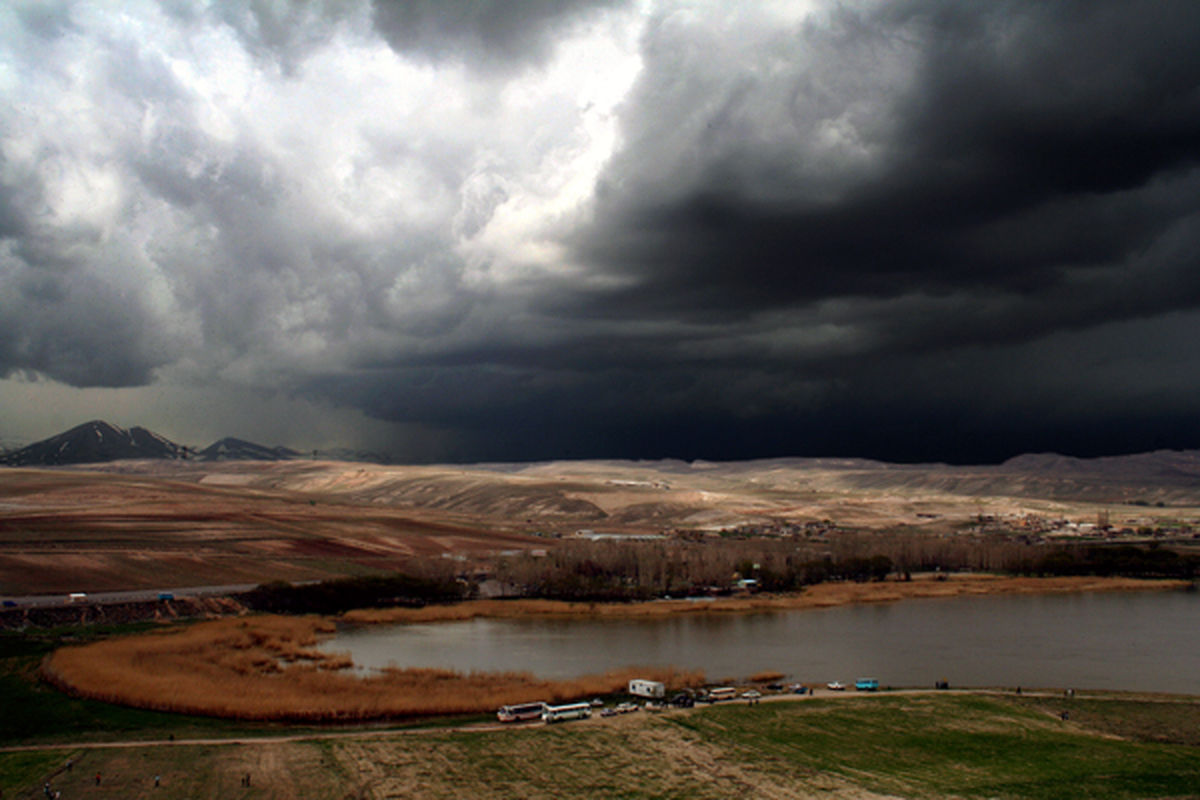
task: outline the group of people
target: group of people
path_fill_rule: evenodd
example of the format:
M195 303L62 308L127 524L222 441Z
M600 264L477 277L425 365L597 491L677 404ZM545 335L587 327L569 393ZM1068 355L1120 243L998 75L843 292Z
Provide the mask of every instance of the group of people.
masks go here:
M50 782L48 781L44 783L43 791L48 800L59 800L61 797L61 791L52 789ZM161 775L155 774L153 778L154 786L158 788L161 784ZM99 787L102 783L102 776L100 772L95 773L95 785ZM69 772L73 770L73 760L68 760L65 766L65 770ZM243 780L243 786L249 786L249 774L247 774ZM0 792L1 797L3 792Z

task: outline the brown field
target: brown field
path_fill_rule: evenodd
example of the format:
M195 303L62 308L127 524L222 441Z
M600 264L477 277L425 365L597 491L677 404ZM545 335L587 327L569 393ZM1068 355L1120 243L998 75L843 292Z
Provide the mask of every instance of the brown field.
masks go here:
M70 469L0 469L0 594L11 595L318 579L399 569L441 555L465 560L551 547L581 530L623 534L656 534L668 530L702 533L743 525L775 526L819 521L861 531L901 530L944 547L981 515L1017 521L1027 516L1095 522L1099 513L1110 514L1113 526L1198 525L1200 497L1192 482L1149 476L1010 473L999 467L909 467L848 461L808 460L725 465L675 462L575 462L498 466L399 466L311 461L214 463L130 461Z
M623 689L632 677L648 677L676 687L700 685L703 674L669 669L628 669L566 681L549 681L518 673L462 673L433 669L390 669L377 676L364 677L344 670L351 665L348 657L313 650L320 636L334 630L330 619L258 616L250 618L218 620L146 635L122 637L55 651L42 666L43 675L58 687L80 696L142 708L250 720L273 720L293 722L342 722L495 711L500 705L537 700L551 702L610 693Z
M310 492L205 483L207 472L183 473L184 481L155 475L128 475L89 471L0 469L0 594L13 595L262 582L279 579L297 581L393 570L444 553L469 556L530 547L537 540L492 524L445 511L398 508Z

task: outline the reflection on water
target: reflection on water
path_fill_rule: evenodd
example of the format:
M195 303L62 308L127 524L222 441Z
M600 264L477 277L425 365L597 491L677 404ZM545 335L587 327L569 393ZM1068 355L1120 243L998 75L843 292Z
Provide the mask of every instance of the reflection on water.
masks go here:
M366 667L401 666L446 667L463 671L516 670L553 678L569 677L635 665L668 665L703 670L711 681L774 670L800 681L850 681L863 674L878 677L884 685L930 685L943 678L953 685L1103 688L1200 694L1200 594L1149 591L1145 592L911 600L902 603L747 615L703 615L637 620L487 620L359 629L341 632L324 649L350 651L357 665Z

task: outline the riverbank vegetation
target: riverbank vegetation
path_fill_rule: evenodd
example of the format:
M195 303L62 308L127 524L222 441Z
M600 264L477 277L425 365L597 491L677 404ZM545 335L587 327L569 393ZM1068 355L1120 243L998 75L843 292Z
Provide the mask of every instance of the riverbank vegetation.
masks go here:
M1014 541L932 536L907 532L843 532L820 541L773 538L723 538L701 541L678 539L655 541L565 541L550 550L497 558L490 568L508 593L522 597L595 602L634 601L665 597L729 594L740 581L767 592L793 592L829 582L867 582L931 572L944 574L964 571L1043 576L1107 576L1192 579L1200 573L1200 555L1180 553L1165 547L1045 545Z
M231 719L297 722L354 722L412 717L493 712L500 705L535 700L554 702L622 691L633 676L662 681L673 688L701 685L704 675L667 668L627 669L562 681L542 680L525 673L459 673L451 670L394 668L366 676L349 671L349 657L315 650L319 637L334 631L331 620L315 617L256 616L249 618L218 620L149 634L111 639L56 651L43 663L42 674L55 685L71 693L97 700L153 710L217 716Z
M44 742L69 741L101 741L122 738L157 738L197 736L211 737L234 736L263 731L260 727L235 724L213 719L141 710L70 695L58 690L41 679L39 668L43 660L59 647L142 633L152 627L143 624L109 627L92 625L54 629L31 628L20 632L0 632L0 747Z
M939 537L908 533L841 532L828 540L808 541L768 537L642 540L565 540L552 547L510 553L466 564L444 559L414 560L405 571L304 584L273 582L238 596L238 601L251 610L288 614L338 614L354 609L409 608L456 603L482 595L482 583L505 598L590 603L634 603L673 597L727 597L741 590L772 593L797 593L828 584L857 584L909 579L920 574L993 573L1018 576L1081 577L1085 576L1193 580L1200 574L1200 556L1156 545L1054 545Z
M495 599L466 601L458 604L409 608L352 609L339 618L353 624L397 624L465 620L477 618L523 618L554 617L623 618L654 617L687 614L723 614L823 608L862 603L882 603L913 599L943 598L1005 594L1047 594L1104 591L1129 591L1182 589L1189 586L1189 582L1174 580L1148 581L1134 578L1075 576L1041 578L983 574L927 575L914 576L910 581L892 580L884 582L832 582L810 586L798 593L746 593L706 599L681 598L621 603L574 602L538 599Z
M397 573L349 578L297 585L282 581L265 584L239 596L239 600L250 609L272 613L307 614L336 614L350 609L398 606L421 606L431 603L447 603L461 600L473 593L474 587L444 571L439 575Z
M1057 548L1034 562L1025 562L1012 565L1009 570L1015 573L1041 575L1085 575L1180 579L1191 580L1200 575L1200 555L1182 554L1170 549L1151 545L1145 548L1132 546L1103 547L1091 546Z

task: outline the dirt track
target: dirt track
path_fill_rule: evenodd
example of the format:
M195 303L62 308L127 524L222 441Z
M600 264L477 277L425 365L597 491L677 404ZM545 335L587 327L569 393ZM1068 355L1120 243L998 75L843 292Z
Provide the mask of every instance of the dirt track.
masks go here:
M512 724L491 722L451 726L429 726L387 729L367 729L347 731L326 731L276 735L206 738L77 742L0 747L0 752L23 752L48 750L105 749L121 749L147 747L211 746L236 744L257 745L334 739L338 740L357 739L373 740L450 733L484 733L510 732L547 727L547 723L539 722ZM972 694L1007 695L1011 692L980 689L962 689L940 690L922 688L892 689L880 694L836 691L818 688L805 695L783 694L763 696L762 702L806 702L815 699L855 700L881 696L937 694ZM606 718L594 714L590 719L561 723L571 727L597 725L628 727L656 712L639 711L632 714ZM1058 697L1062 690L1027 691L1025 696ZM684 715L707 706L699 705L692 709L670 708L657 713Z

